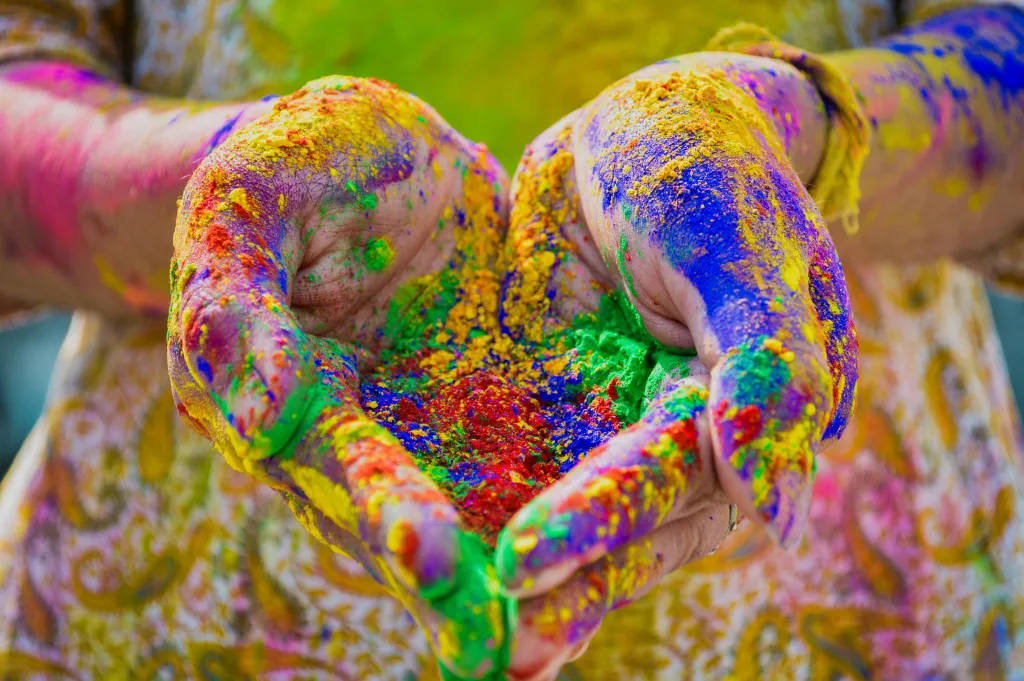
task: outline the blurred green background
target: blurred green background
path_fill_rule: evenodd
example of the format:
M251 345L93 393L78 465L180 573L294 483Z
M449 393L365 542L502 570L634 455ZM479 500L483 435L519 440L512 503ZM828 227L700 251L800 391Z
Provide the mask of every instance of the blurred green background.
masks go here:
M23 325L0 332L0 474L7 468L35 421L43 405L54 361L69 324L70 315L60 314L37 318ZM1008 364L1018 405L1024 404L1024 300L1012 299L993 292L990 296Z

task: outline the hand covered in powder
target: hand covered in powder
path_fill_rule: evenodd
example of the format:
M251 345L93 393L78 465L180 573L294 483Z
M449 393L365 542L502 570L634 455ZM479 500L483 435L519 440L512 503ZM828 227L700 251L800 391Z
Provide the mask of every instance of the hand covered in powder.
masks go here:
M728 532L731 501L785 547L798 541L807 515L817 451L842 433L852 409L856 379L856 341L843 275L824 221L787 157L785 139L798 122L785 114L785 89L766 91L758 81L759 68L792 73L792 87L812 87L800 73L776 61L737 56L736 67L706 67L698 55L656 65L621 81L543 134L528 148L515 177L509 243L511 298L530 301L536 315L508 321L517 337L537 340L562 333L580 317L596 313L599 321L617 307L635 322L635 337L646 341L648 375L633 425L594 449L566 476L532 500L510 522L497 542L496 561L507 590L521 600L512 668L519 679L551 680L563 663L581 654L606 613L648 592L666 574L711 552ZM579 348L575 361L584 366L607 339ZM700 361L672 360L668 348L694 349ZM629 386L612 384L608 399L621 401Z
M484 148L468 143L423 102L383 82L328 76L279 101L270 113L232 135L203 162L184 191L175 232L169 339L170 376L181 416L213 441L231 465L280 491L304 527L333 548L354 557L410 609L427 631L444 668L463 678L481 678L501 672L505 653L505 607L487 546L459 527L457 511L391 434L362 412L359 400L359 374L375 364L388 339L387 327L412 298L393 299L397 288L427 298L440 276L495 278L493 260L504 233L506 177Z

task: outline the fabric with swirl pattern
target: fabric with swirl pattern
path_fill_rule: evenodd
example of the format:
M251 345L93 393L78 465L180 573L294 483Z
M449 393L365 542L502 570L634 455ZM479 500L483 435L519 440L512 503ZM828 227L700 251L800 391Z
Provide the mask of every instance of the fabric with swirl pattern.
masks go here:
M675 679L1013 679L1024 667L1024 459L1018 420L980 278L957 264L943 262L917 266L864 266L847 269L861 340L861 405L845 439L821 458L808 532L796 551L780 552L748 522L713 555L674 575L653 594L612 615L585 656L563 672L563 680ZM163 326L120 325L79 313L63 349L46 412L4 481L0 505L0 677L80 680L226 678L436 680L428 648L412 619L352 562L325 549L304 531L274 492L238 474L178 420L168 391ZM457 4L446 0L409 4L268 0L138 0L132 13L113 0L0 1L0 60L41 56L68 59L116 74L127 66L137 87L164 94L215 100L287 92L313 77L334 72L383 77L421 95L469 137L490 143L509 166L532 136L615 79L658 59L700 48L718 29L741 19L757 23L789 41L815 51L860 45L896 28L895 10L881 0L783 0L711 3L634 0ZM133 27L135 61L125 66L117 38Z

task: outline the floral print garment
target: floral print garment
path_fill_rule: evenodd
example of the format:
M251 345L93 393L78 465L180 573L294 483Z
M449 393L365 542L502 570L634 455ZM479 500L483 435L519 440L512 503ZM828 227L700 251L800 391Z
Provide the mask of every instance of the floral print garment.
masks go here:
M915 267L861 266L847 269L861 338L860 407L845 439L820 459L809 529L796 551L778 552L753 525L745 524L714 555L674 575L654 593L612 615L585 656L563 672L564 680L661 679L1024 679L1024 459L1018 421L980 278L960 265L944 262ZM62 350L47 409L3 485L0 511L0 677L71 679L436 679L431 656L412 619L352 562L316 542L301 528L276 494L228 468L222 458L178 420L168 387L163 325L142 322L118 325L79 313ZM742 19L759 23L792 42L817 51L861 44L898 27L895 9L877 0L658 1L471 3L437 0L423 3L259 0L140 0L132 7L113 0L0 1L0 60L36 57L67 59L127 78L146 91L210 100L289 92L310 78L334 72L383 77L419 94L471 138L487 141L509 167L530 137L622 75L666 56L699 49L718 28ZM1012 244L970 265L1009 285L1023 280L1021 246ZM910 15L930 3L902 3Z

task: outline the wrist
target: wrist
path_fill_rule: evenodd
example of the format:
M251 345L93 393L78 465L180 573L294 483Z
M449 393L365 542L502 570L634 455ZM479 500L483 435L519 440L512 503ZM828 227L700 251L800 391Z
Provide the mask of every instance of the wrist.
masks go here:
M815 178L824 155L830 124L825 103L815 84L809 76L793 66L780 60L755 57L749 57L743 73L744 84L755 99L761 111L777 131L790 163L805 186L811 184Z
M832 54L826 58L851 81L873 126L874 147L868 159L862 183L862 212L868 218L861 233L836 245L845 258L920 262L945 257L963 257L989 251L1019 228L1023 216L1019 190L1024 164L1020 162L1024 139L1024 98L1013 83L1015 62L1021 54L1021 13L1011 8L972 7L949 12L884 39L875 46Z
M167 280L178 199L199 161L234 129L248 122L261 113L265 105L231 104L192 108L178 104L172 107L155 101L153 106L135 106L113 119L105 126L81 175L80 197L81 235L86 244L94 275L137 314L165 315L169 301Z
M643 75L663 69L724 72L730 81L744 90L753 100L777 134L789 161L801 181L807 184L814 178L824 152L829 123L825 104L813 80L801 70L781 59L733 52L702 52L680 57L639 72Z
M765 57L789 64L804 73L817 92L827 114L829 126L812 180L807 184L808 191L826 220L839 222L849 234L858 230L858 202L860 195L860 177L871 143L871 126L851 83L841 70L823 58L780 41L763 29L749 24L741 24L722 31L711 40L709 48Z

